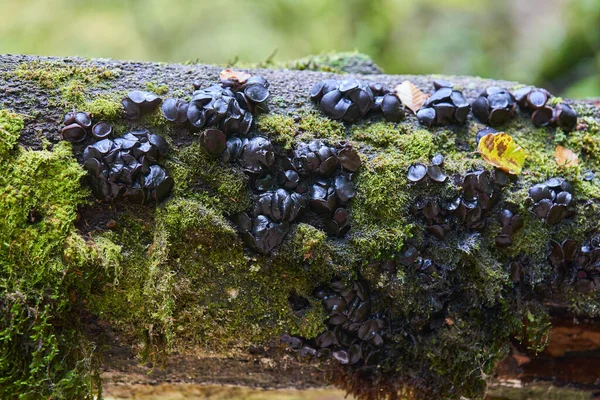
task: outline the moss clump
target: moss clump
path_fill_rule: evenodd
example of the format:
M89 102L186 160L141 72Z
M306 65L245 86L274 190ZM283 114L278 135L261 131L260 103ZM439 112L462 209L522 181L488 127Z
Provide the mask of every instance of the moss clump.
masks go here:
M104 67L90 66L84 66L57 61L53 62L41 61L32 61L34 62L23 63L14 71L14 75L20 79L34 81L38 82L41 87L48 89L56 89L68 83L73 80L77 80L89 85L97 85L100 81L113 79L119 76L120 71L116 69L109 69Z
M236 170L207 154L197 142L176 153L168 162L167 167L175 181L174 194L195 197L219 211L231 214L245 210L249 207L250 203L249 193L247 187L247 177L241 171Z
M113 94L109 95L101 95L93 98L93 100L84 101L78 108L92 114L94 119L101 120L112 123L115 122L121 118L123 114L123 108L120 102L120 98Z
M158 95L163 95L168 93L169 89L167 85L165 84L159 84L155 81L151 81L145 83L146 90L154 93Z
M16 145L21 132L24 127L24 123L21 116L4 109L0 109L0 161L3 159L8 157L10 152L14 147Z
M323 139L335 141L346 139L346 129L342 123L328 119L312 112L304 112L295 117L276 114L269 114L261 115L257 121L257 129L261 132L267 134L272 141L286 150L291 149L296 141L300 140Z
M5 398L87 398L100 391L97 361L93 353L93 347L85 337L73 316L99 281L102 254L92 243L88 243L76 233L73 224L76 218L76 208L84 202L86 192L79 183L84 172L71 155L71 146L67 143L60 143L51 151L29 151L20 149L11 157L0 160L0 227L0 397Z
M157 361L171 349L199 348L209 345L212 350L230 352L233 346L265 342L282 333L291 331L313 336L322 331L322 314L318 304L301 314L295 314L288 304L288 295L294 291L306 296L312 291L314 284L330 278L332 269L326 269L330 258L323 234L308 226L299 226L291 234L282 251L271 260L245 255L242 243L233 227L221 215L199 200L175 197L157 209L155 221L149 224L148 218L135 216L136 210L122 214L114 232L105 233L95 239L97 243L107 240L121 247L122 258L120 264L123 272L117 283L107 286L104 294L93 302L94 311L130 335L143 341L142 356L144 361Z
M371 159L365 156L360 157L364 160L356 183L357 197L352 201L351 210L352 223L351 240L361 259L377 258L400 250L405 239L409 237L412 226L407 220L408 194L403 190L406 186L406 170L410 161L397 150L390 150Z
M13 73L18 79L34 81L38 83L41 88L57 90L57 95L50 98L50 103L56 105L62 106L66 109L76 108L84 103L87 95L92 88L101 86L105 86L107 82L119 76L120 72L118 69L109 69L104 67L92 66L83 66L80 64L69 64L58 61L35 61L21 64Z

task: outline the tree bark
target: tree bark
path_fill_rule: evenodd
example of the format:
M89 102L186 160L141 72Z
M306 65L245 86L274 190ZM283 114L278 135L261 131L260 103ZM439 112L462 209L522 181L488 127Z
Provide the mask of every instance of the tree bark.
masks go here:
M191 93L193 81L204 87L214 84L222 67L196 64L190 65L70 58L52 58L17 55L1 55L0 60L0 106L25 116L25 127L19 139L20 146L36 150L44 148L45 142L56 143L60 142L60 129L65 110L77 101L77 91L68 87L70 80L68 75L51 75L52 70L37 74L35 67L51 62L54 68L77 69L79 74L101 74L107 71L115 72L105 85L102 77L90 79L90 86L82 95L88 97L140 89L145 90L144 84L150 82L167 86L170 92ZM121 337L108 322L91 316L82 319L89 337L107 348L102 353L102 370L103 384L107 386L140 384L155 385L162 382L204 384L221 384L268 388L306 388L327 385L326 373L315 364L301 363L284 348L273 342L268 346L251 347L247 355L240 353L233 356L214 355L209 351L199 353L175 352L169 356L163 368L153 368L140 364L132 343ZM567 386L583 391L600 393L600 318L572 314L564 304L553 304L551 308L552 328L548 347L540 354L530 354L514 342L510 355L500 363L491 381L489 398L517 398L503 390L508 387L541 387L548 383L558 386ZM270 82L273 101L269 105L269 113L292 115L299 110L313 108L307 93L318 80L340 77L326 72L267 69L249 71L263 76ZM469 77L449 77L471 101L487 86L513 87L516 83ZM351 75L359 78L378 81L390 88L407 78L421 88L429 88L436 76L374 75ZM593 110L596 118L600 112L599 101L591 99L576 103Z

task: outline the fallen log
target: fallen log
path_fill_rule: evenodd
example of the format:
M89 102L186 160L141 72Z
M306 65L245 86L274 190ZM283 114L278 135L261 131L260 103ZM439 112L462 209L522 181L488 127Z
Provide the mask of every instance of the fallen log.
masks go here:
M487 126L471 115L460 125L455 113L444 121L441 110L461 108L454 98L433 106L440 126L426 127L428 121L402 109L407 117L392 123L375 111L349 122L329 119L308 94L320 80L353 78L382 85L381 97L407 79L427 94L441 77L384 75L361 57L329 66L317 62L291 63L286 66L334 70L330 72L286 69L242 69L269 82L269 98L255 108L251 101L240 113L254 113L250 137L267 138L263 142L242 141L247 157L220 146L221 134L185 123L168 123L159 107L144 112L149 100L130 107L146 115L125 119L122 100L137 89L189 102L193 91L217 84L223 67L5 55L0 56L0 263L0 395L83 399L100 393L103 384L214 383L269 388L322 386L331 382L360 398L408 397L477 398L500 387L554 384L591 392L600 390L600 283L598 225L600 147L598 102L546 98L542 108L551 115L566 104L578 113L577 127L533 126L542 116L521 108L512 119L497 127L523 148L527 158L520 174L506 174L479 156L476 134ZM136 150L157 135L164 138L170 153L147 167L148 186L99 186L87 147L101 140L76 126L62 131L66 112L90 112L90 123L106 122L112 129L109 139L121 158L126 145L117 140L129 131ZM472 103L489 86L519 91L521 84L470 77L444 77ZM569 165L555 154L559 145L572 151ZM168 191L159 190L168 177L173 182ZM495 150L501 164L506 163L498 144ZM378 88L360 89L376 98ZM298 214L292 215L287 201L297 205ZM302 163L318 162L314 171ZM83 134L74 144L65 140Z

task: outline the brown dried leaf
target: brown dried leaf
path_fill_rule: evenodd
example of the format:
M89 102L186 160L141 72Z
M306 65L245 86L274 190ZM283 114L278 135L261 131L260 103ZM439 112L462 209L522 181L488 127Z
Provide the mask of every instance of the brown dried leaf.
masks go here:
M420 90L411 82L407 80L396 86L395 91L396 95L402 102L404 106L405 106L415 113L421 108L428 97L428 95L424 93Z
M560 145L557 145L555 151L555 160L557 163L559 165L567 167L574 166L578 165L579 161L578 156L571 150Z
M241 84L246 83L247 79L251 77L251 75L245 72L241 71L237 71L229 69L225 69L220 72L220 77L221 81L225 81L230 80L236 81Z

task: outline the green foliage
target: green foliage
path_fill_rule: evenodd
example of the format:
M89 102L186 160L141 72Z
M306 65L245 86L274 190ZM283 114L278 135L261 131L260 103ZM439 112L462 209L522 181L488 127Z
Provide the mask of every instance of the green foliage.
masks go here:
M346 129L342 123L328 119L314 112L303 112L298 115L295 122L294 117L277 114L265 114L258 117L257 124L257 129L262 133L267 134L272 141L286 150L292 149L294 143L301 140L306 141L314 139L325 139L329 141L336 141L344 139Z
M73 224L76 217L76 208L83 203L86 194L79 182L84 172L71 155L71 146L65 142L55 146L52 152L19 150L11 157L0 160L0 224L0 398L90 398L93 393L101 392L97 361L92 344L86 339L73 316L96 283L102 256L92 243L86 243L75 231Z
M0 161L4 158L8 157L9 153L16 144L24 125L22 117L7 110L0 109Z
M231 214L247 209L250 203L249 193L247 187L247 178L240 170L234 170L224 163L212 157L201 148L200 144L196 142L177 153L168 161L167 166L175 181L174 194L179 195L184 195L197 198L219 211Z

